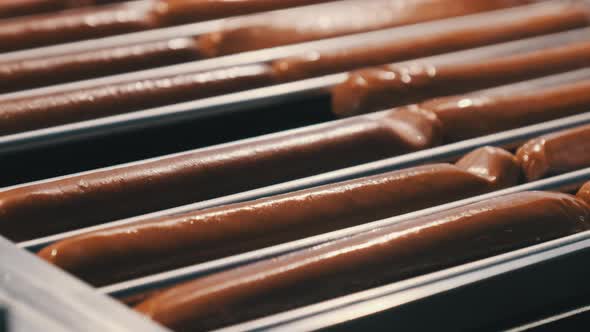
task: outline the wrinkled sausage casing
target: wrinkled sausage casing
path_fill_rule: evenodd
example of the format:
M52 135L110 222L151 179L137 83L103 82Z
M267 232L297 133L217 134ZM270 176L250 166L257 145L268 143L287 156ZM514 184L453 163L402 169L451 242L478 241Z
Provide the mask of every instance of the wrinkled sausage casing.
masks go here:
M590 126L586 125L572 129L549 134L529 141L522 146L517 152L517 156L526 177L530 180L536 180L547 176L575 170L587 167L590 167Z
M421 209L511 186L518 183L520 169L513 155L501 149L486 147L472 152L455 165L441 164L422 166L276 196L173 216L146 220L128 225L90 233L61 241L43 249L39 255L54 264L95 285L102 285L218 258L267 246L356 225Z
M590 229L590 206L568 194L541 192L527 192L497 198L397 224L366 234L305 250L292 254L238 268L187 282L155 295L137 306L136 309L175 331L186 331L212 329L389 283L410 277L501 253Z

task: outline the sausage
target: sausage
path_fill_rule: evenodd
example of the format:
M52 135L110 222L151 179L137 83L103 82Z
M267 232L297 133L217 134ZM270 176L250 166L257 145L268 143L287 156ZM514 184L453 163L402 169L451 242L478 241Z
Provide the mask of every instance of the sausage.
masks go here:
M590 125L587 125L546 135L531 140L525 143L517 152L517 157L525 175L530 180L536 180L547 176L575 170L587 167L590 167Z
M569 6L561 7L556 11L545 11L534 13L525 18L521 17L499 22L482 22L477 26L436 31L426 32L418 37L404 38L397 36L389 42L374 43L358 47L322 50L318 49L307 50L302 54L275 61L273 65L280 80L289 81L338 72L346 71L367 66L378 65L421 57L489 44L539 35L588 25L588 8L579 4L570 4Z
M102 285L202 262L305 237L356 225L421 209L518 184L520 169L513 155L501 149L488 147L474 151L455 165L439 164L417 167L319 187L262 199L168 217L163 217L99 231L64 240L43 249L38 255L42 258L95 285Z
M576 195L579 199L583 200L587 203L590 204L590 182L587 182L582 186Z
M125 3L103 6L95 8L85 8L57 13L32 16L0 21L0 51L11 51L28 48L107 36L144 30L158 27L157 17L154 13L153 1L139 2Z
M264 10L284 8L293 6L323 2L329 0L283 0L279 1L263 0L246 0L236 1L214 0L147 0L145 1L115 4L91 8L85 8L56 13L47 14L18 18L0 22L0 51L9 51L107 36L163 27L171 24L197 20L203 18L219 18L235 14L244 14ZM206 13L199 13L200 10Z
M227 20L220 30L206 34L198 39L203 53L211 57L295 43L405 25L503 8L531 3L527 0L416 0L366 0L362 1L340 1L320 6L267 13L250 17Z
M106 116L134 111L147 107L152 107L252 88L273 84L283 80L282 59L270 65L261 64L218 70L198 76L194 73L172 77L164 77L134 81L67 91L38 96L15 98L6 98L0 101L0 115L7 120L0 125L0 135L3 135ZM455 34L449 35L448 43L443 40L435 41L447 46L457 40L463 47L473 39L478 42L487 42L504 38L513 38L515 32L512 28L523 29L531 33L563 26L565 12L551 14L552 18L543 17L543 22L532 26L522 26L527 20L517 22L511 29L509 25L497 26L506 33L473 35L469 38L460 38ZM552 65L538 61L533 68L522 70L530 76L546 74L567 69L576 68L585 64L587 58L586 54L576 49L569 58L563 56L560 50L555 51L556 64ZM365 55L369 58L358 58L359 61L374 61L381 56L389 56L388 51L372 58L373 49L367 47ZM506 74L506 80L523 78L527 75ZM429 53L429 47L408 51L411 53L424 51ZM211 77L214 79L198 79L194 82L193 77ZM570 10L566 21L571 23L572 14ZM177 81L172 87L168 86L168 80ZM250 73L233 77L235 72ZM406 46L403 41L395 46ZM402 47L398 51L407 52L406 48ZM414 80L419 82L418 75L414 75ZM349 62L344 62L340 64L347 67ZM432 40L425 37L417 42L424 40ZM446 77L444 73L436 77ZM567 7L573 10L580 7ZM11 86L10 81L5 84ZM525 60L517 60L521 63ZM579 11L574 12L579 15Z
M128 0L7 0L0 2L0 18L10 18L43 13L91 6L127 1Z
M340 1L318 7L293 9L267 13L244 18L228 19L221 30L196 37L178 38L128 46L100 49L77 53L60 54L48 57L27 59L0 63L0 93L45 86L52 84L73 81L196 60L231 53L299 42L392 26L402 25L456 15L526 3L526 0L462 1L452 0L373 0L364 2L352 1ZM171 3L171 11L178 12L185 6L198 6L200 11L181 11L190 15L197 13L212 15L210 11L221 6L234 6L260 2L258 6L277 6L276 1L242 1L238 2L192 1L185 1L183 5ZM326 28L326 17L330 18L331 30ZM284 6L297 4L300 0L292 3L281 1ZM326 11L325 15L318 15L318 11ZM237 7L231 10L241 9ZM351 25L351 21L357 22Z
M5 99L0 101L0 135L4 135L48 127L128 112L227 93L240 90L268 85L273 81L272 73L267 65L254 64L202 72L193 72L114 84L108 84L77 90L72 90L36 96Z
M350 73L346 81L334 87L331 92L333 113L340 117L351 116L412 103L431 98L481 89L580 68L590 65L590 41L532 52L465 63L438 65L419 61L407 64L395 64L374 68L363 69ZM485 100L484 107L488 108L489 102Z
M202 149L171 156L49 181L38 184L26 185L0 192L0 234L14 240L23 240L194 202L294 179L427 148L440 144L440 124L433 114L419 110L402 110L369 115L335 123L330 123L294 131L251 140ZM39 220L39 216L44 216L44 221Z
M0 93L10 92L96 77L133 71L148 68L175 64L203 58L193 38L173 38L173 39L92 51L4 62L0 62Z
M62 10L70 8L74 8L94 5L96 1L90 0L9 0L0 2L0 18L7 18L41 13Z
M590 106L590 80L586 80L532 91L517 91L494 95L484 93L440 98L420 103L418 107L436 114L443 124L444 140L449 143L534 124L580 113L586 112Z
M203 21L233 16L249 14L253 13L285 8L308 5L325 2L334 1L332 0L283 0L279 1L273 0L234 0L230 1L224 0L168 0L160 2L159 11L161 16L162 24L167 26L186 23Z
M325 245L218 273L181 284L159 293L136 306L138 311L176 331L208 330L363 290L535 244L590 229L590 206L568 194L543 192L526 192L501 197L419 218Z

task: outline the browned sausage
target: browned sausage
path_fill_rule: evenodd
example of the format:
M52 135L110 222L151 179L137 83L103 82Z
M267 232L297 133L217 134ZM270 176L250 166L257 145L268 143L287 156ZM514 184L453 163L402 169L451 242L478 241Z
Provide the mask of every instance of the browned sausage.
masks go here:
M12 19L0 22L0 51L11 51L40 46L56 44L84 39L88 39L154 28L158 26L158 21L150 2L134 3L124 3L93 8L78 9L59 13L39 15Z
M0 116L7 120L0 124L0 135L41 128L105 116L129 112L148 107L152 107L267 85L283 80L283 61L279 60L272 64L272 69L263 64L218 70L200 75L193 73L148 79L53 93L45 95L0 100ZM464 35L452 34L441 40L424 37L425 45L435 45L452 45L463 47L526 35L561 27L564 22L572 23L572 16L581 15L578 7L569 7L570 11L551 14L552 18L534 18L543 22L529 25L527 20L520 20L513 25L505 24L496 26L501 32L492 29L481 34L476 34L469 28L469 38L458 38ZM530 76L540 75L583 66L588 58L584 52L576 52L576 56L562 57L562 52L534 63L534 69L528 67L522 71ZM394 50L381 50L375 54L373 48L366 48L362 57L355 59L366 64L382 57L408 52L406 42L395 43ZM342 58L340 64L336 61L335 66L343 70L348 66L347 58ZM505 80L528 77L524 74L507 74ZM430 52L434 50L427 46L410 52ZM422 43L424 39L420 39L411 43ZM441 73L437 77L447 77L447 74ZM449 74L457 78L459 74ZM418 74L413 78L418 81ZM254 66L261 69L253 70Z
M274 66L279 78L284 81L288 81L350 70L365 66L378 65L462 49L527 37L588 25L588 7L573 4L558 11L552 12L533 13L527 18L512 19L501 22L483 22L476 26L446 31L434 31L425 33L418 38L401 38L397 36L393 41L374 43L362 47L322 50L307 50L304 54L275 61Z
M64 10L64 9L80 7L94 5L96 1L90 0L5 0L0 2L0 18L5 18L28 15L54 11Z
M174 38L174 39L84 52L5 62L0 62L0 93L9 92L90 78L179 63L203 58L193 38Z
M334 87L332 91L332 110L338 117L351 116L416 102L430 98L480 89L580 68L590 65L590 41L521 54L481 60L465 63L450 64L437 66L432 64L418 62L400 65L393 64L377 68L369 68L350 73L346 81ZM487 100L484 107L489 107Z
M0 93L101 76L184 62L234 52L299 42L392 26L402 25L422 21L526 3L526 0L462 1L452 0L371 0L369 1L338 1L318 7L293 9L228 20L224 23L225 29L198 37L198 42L191 37L166 40L128 46L101 49L77 53L60 54L48 57L0 62ZM202 14L211 15L210 10L217 10L219 6L239 6L231 10L237 10L248 3L254 3L258 1L233 1L229 2L207 1L182 1L184 5L175 4L170 6L171 11L178 12L186 6L206 7ZM259 6L278 6L277 1L260 1ZM182 10L187 15L193 15L201 11ZM282 5L289 6L289 1L279 1ZM325 25L328 19L330 23L330 29ZM319 10L326 14L318 15Z
M114 84L107 84L78 90L74 90L31 97L6 99L0 101L0 135L4 135L112 115L217 95L249 88L259 87L271 84L273 80L270 68L266 64L259 65L255 64L203 72L193 72Z
M536 180L546 176L579 169L586 167L590 167L590 125L580 127L546 135L529 141L518 150L517 156L526 177L530 180Z
M215 56L302 42L313 40L422 22L526 4L531 1L524 0L397 0L366 0L362 1L340 1L321 6L269 13L263 15L227 20L223 25L223 29L204 35L198 39L204 55Z
M328 299L505 252L590 229L590 205L567 194L543 192L526 192L492 199L405 222L362 235L246 266L187 282L160 293L138 305L136 309L175 331L190 331L211 329Z
M310 189L257 200L168 217L163 217L87 234L64 240L43 249L38 255L54 264L95 285L102 285L176 268L268 246L417 210L476 195L517 184L521 172L514 156L504 150L489 147L476 150L461 160L457 165L439 164L417 167Z
M590 182L587 182L578 192L576 196L581 199L590 204Z
M340 122L327 124L257 139L198 150L112 169L95 171L85 175L76 175L39 184L26 185L10 190L0 192L0 234L14 240L23 240L85 226L225 195L388 157L434 146L440 144L440 125L434 114L418 110L404 110L369 115Z
M202 18L219 18L235 14L244 14L264 10L276 9L328 1L329 0L246 0L236 1L214 0L145 0L147 1L125 3L46 14L0 21L0 51L8 51L101 37L155 28L166 26L170 24L198 20ZM199 13L203 9L206 13Z
M196 22L234 16L285 8L308 5L325 2L335 1L333 0L282 0L278 1L274 0L233 0L229 1L225 0L165 0L160 2L158 9L160 13L163 25L172 25L192 22Z
M445 142L453 142L538 123L585 112L590 108L590 80L586 80L538 90L508 92L498 95L476 94L441 98L421 103L419 107L437 114L443 125L445 138Z

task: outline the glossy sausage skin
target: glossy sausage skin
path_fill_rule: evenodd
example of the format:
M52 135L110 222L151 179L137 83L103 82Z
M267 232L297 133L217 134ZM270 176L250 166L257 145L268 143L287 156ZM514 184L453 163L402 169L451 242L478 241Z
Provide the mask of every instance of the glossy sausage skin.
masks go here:
M517 156L526 177L530 180L536 180L547 176L575 170L587 167L590 167L590 124L572 129L546 135L529 141L522 146L517 152Z
M300 55L276 61L273 65L277 73L278 78L284 81L288 81L355 69L360 67L385 64L391 62L400 61L506 41L545 34L588 25L588 7L576 5L571 5L556 12L533 12L525 18L521 17L499 22L483 22L478 26L426 32L418 38L414 37L404 39L397 36L392 41L375 43L361 47L347 47L339 49L319 50L309 50Z
M5 18L28 15L61 10L65 9L91 5L95 2L91 0L16 0L5 0L0 2L0 18Z
M127 1L125 0L4 0L0 2L0 18L10 18L29 15L38 14L76 8L113 3Z
M160 293L138 305L136 309L175 331L188 331L212 329L359 291L531 245L590 229L590 206L568 194L541 192L526 192L488 200L391 226L373 232L227 271L187 282Z
M590 65L590 42L584 42L527 53L482 60L466 63L449 64L436 66L432 64L419 62L397 65L396 64L360 70L351 73L346 81L334 87L332 91L332 110L339 117L351 116L416 102L430 98L471 91L581 68ZM486 100L482 107L494 107L495 103L509 103L513 98L516 103L519 96ZM451 101L444 101L445 105L453 108ZM467 128L466 136L470 135Z
M172 25L209 20L272 10L313 4L332 1L334 0L282 0L278 1L274 0L233 0L229 1L225 0L164 0L160 2L158 10L161 14L162 25Z
M149 79L112 84L30 97L6 99L0 101L0 134L5 135L112 115L124 113L207 97L268 85L272 83L272 73L267 65L246 65L242 66L205 72L186 73Z
M0 234L14 240L23 240L86 226L225 195L298 178L440 145L440 124L433 114L417 110L404 110L366 116L266 137L203 149L111 169L95 171L85 175L77 175L0 192Z
M198 50L196 42L193 38L173 38L175 39L97 50L38 58L19 60L8 62L0 62L0 93L9 92L26 89L114 74L196 60L203 57Z
M439 164L417 167L276 196L243 203L239 203L170 217L163 217L87 234L64 240L43 249L39 255L48 261L95 285L102 285L125 280L265 247L271 245L385 218L504 188L518 183L520 169L513 155L503 150L489 147L477 150L465 157L457 165Z
M154 14L153 2L144 2L140 3L124 3L85 9L72 10L60 13L40 15L12 19L0 22L0 51L10 51L87 39L132 32L158 27L157 18Z
M582 187L578 192L576 196L580 199L581 199L590 204L590 182L585 183Z
M319 7L293 9L242 18L227 20L222 30L194 38L190 37L159 41L135 45L101 49L78 53L62 54L49 57L28 59L0 63L0 93L61 83L189 61L241 51L318 39L326 37L367 30L388 25L400 25L432 19L509 6L527 2L522 0L466 1L445 0L375 0L366 2L348 1L339 1ZM190 1L182 0L185 6L205 7L205 11L184 11L185 15L205 14L219 6L237 6L234 10L256 1L234 1L230 2L206 1ZM278 6L278 2L265 0L250 10L260 9L264 6ZM313 1L279 1L284 6L313 2ZM177 12L184 6L171 4L171 10ZM330 19L331 29L326 28L326 16ZM326 10L326 14L318 17L318 11ZM426 6L430 9L416 12ZM239 29L229 28L240 25ZM445 10L437 11L441 6ZM357 23L351 25L351 20Z
M218 31L203 35L199 40L203 53L212 56L216 56L314 40L422 22L526 4L530 2L525 0L381 0L366 0L362 1L337 1L326 5L273 12L255 16L228 20L223 23L223 28Z
M264 10L284 8L293 6L323 2L329 0L246 0L236 1L214 0L147 0L145 1L116 4L91 8L78 9L55 13L16 18L0 22L0 51L9 51L108 36L162 27L174 24L190 22L202 19L220 18L236 14L244 14Z
M443 124L445 138L445 142L453 142L477 137L524 126L539 123L585 112L590 108L590 81L586 80L537 90L508 92L496 95L476 94L441 98L421 103L418 107L432 112L436 114Z

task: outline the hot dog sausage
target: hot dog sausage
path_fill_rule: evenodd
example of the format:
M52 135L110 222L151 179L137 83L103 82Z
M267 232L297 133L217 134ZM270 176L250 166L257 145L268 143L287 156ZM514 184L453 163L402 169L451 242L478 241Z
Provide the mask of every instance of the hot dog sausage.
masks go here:
M590 182L588 182L583 186L581 187L576 196L581 199L590 204Z
M495 95L477 94L441 98L421 103L419 107L435 113L442 122L445 135L445 142L454 142L533 124L556 119L563 117L586 112L590 106L590 81L582 81L531 91L518 91Z
M586 125L581 127L550 134L531 140L524 144L517 152L517 157L522 166L525 176L530 180L536 180L546 176L574 170L586 167L590 167L590 126Z
M28 97L14 98L7 98L0 101L0 115L8 120L0 125L0 134L7 134L138 110L142 108L152 107L263 86L301 77L291 77L290 59L276 61L269 65L263 64L216 70L199 74L192 73L126 82ZM345 56L334 62L326 63L322 61L316 63L321 67L325 64L338 70L346 70L350 64L354 66L370 64L374 62L387 62L390 56L396 57L401 54L411 56L471 46L533 34L564 27L562 23L568 25L576 20L571 17L581 15L579 7L571 7L569 11L542 15L538 17L533 15L533 24L529 26L529 20L517 20L509 24L505 22L495 23L495 28L483 27L474 28L464 33L453 32L441 39L438 33L418 39L391 41L391 48L363 48L361 53L351 57ZM496 83L543 75L584 66L588 61L588 49L571 49L566 57L561 50L548 51L552 56L530 55L540 59L536 62L523 55L505 71L504 78ZM481 68L472 68L457 72L454 67L450 67L451 73L444 73L445 68L438 69L435 80L431 78L433 72L427 67L422 74L417 74L410 77L413 82L402 84L402 90L414 85L421 86L426 82L437 81L449 76L459 81ZM503 62L492 70L481 70L480 76L485 76L485 84L495 84L490 74L501 75L498 71L504 66ZM429 89L420 89L431 93L436 90L429 85ZM477 84L464 84L469 87L477 89ZM518 72L512 67L523 66ZM346 95L359 95L354 93L342 93ZM447 84L443 86L454 86L454 84ZM482 30L479 34L474 30ZM406 43L413 43L411 47ZM315 66L313 60L310 65ZM402 75L401 80L407 77Z
M187 282L153 296L136 307L138 311L176 331L187 331L211 329L374 287L523 247L590 229L590 205L567 194L543 192L526 192L488 200L387 227L373 232L242 267Z
M193 264L317 234L356 225L421 209L503 188L517 184L520 172L514 156L504 150L489 147L476 150L459 161L457 165L439 164L411 168L262 199L168 217L163 217L99 231L64 240L43 249L39 255L48 261L95 285L101 285Z
M532 12L528 17L511 18L501 21L481 22L478 26L426 32L418 37L404 38L397 36L393 41L374 43L360 47L349 47L337 49L319 50L307 50L303 54L276 61L273 65L280 80L288 81L355 69L360 67L383 64L468 48L505 41L518 39L588 25L588 8L572 4L557 11Z
M350 116L417 102L425 99L470 91L543 76L584 67L590 65L590 43L583 42L521 54L454 64L438 65L418 62L401 65L391 65L360 70L351 73L346 81L332 88L332 110L338 117ZM511 98L491 98L492 105L499 101L506 104ZM490 102L485 101L483 107L489 108ZM453 103L445 101L445 106Z
M474 0L365 0L363 1L341 1L315 7L301 8L236 19L227 20L219 31L203 35L198 39L203 53L209 56L216 56L295 43L405 25L497 9L526 4L530 2L526 0L496 0L488 1Z
M48 57L27 59L0 63L0 92L7 92L65 82L184 62L219 55L294 43L406 24L510 6L529 2L525 0L466 1L448 0L370 0L361 2L355 1L338 1L320 6L298 8L226 20L220 30L193 38L189 37L158 41L134 45L99 49L77 53L60 54ZM168 10L185 15L206 15L202 19L208 15L229 15L249 3L258 6L279 6L276 1L185 1L168 6ZM220 6L237 6L229 11L220 11ZM184 10L186 6L197 6L192 10ZM288 5L288 1L279 1L283 5ZM329 20L330 28L326 27Z
M193 72L114 84L107 84L78 90L74 89L63 92L47 94L38 96L6 99L0 102L0 135L5 135L112 115L206 97L231 92L268 85L273 81L272 72L268 66L255 64L203 72Z
M434 114L418 110L402 110L369 115L341 122L326 124L252 140L203 149L126 166L92 172L37 184L27 185L0 192L0 234L15 240L22 240L139 214L225 195L323 172L426 148L440 144L440 125Z
M239 14L246 14L261 11L329 1L330 0L283 0L279 1L265 0L244 0L236 1L214 0L148 0L144 1L116 4L91 8L86 8L13 19L0 22L0 51L11 51L21 49L114 35L162 27L173 24L185 23L197 20L219 18Z
M96 77L173 64L203 58L198 48L196 42L193 38L176 38L174 39L106 49L96 50L85 52L5 62L0 62L0 93L9 92Z
M154 12L154 1L117 4L92 8L86 8L51 14L46 14L0 21L0 52L11 51L28 48L107 36L144 30L158 27L157 17Z

